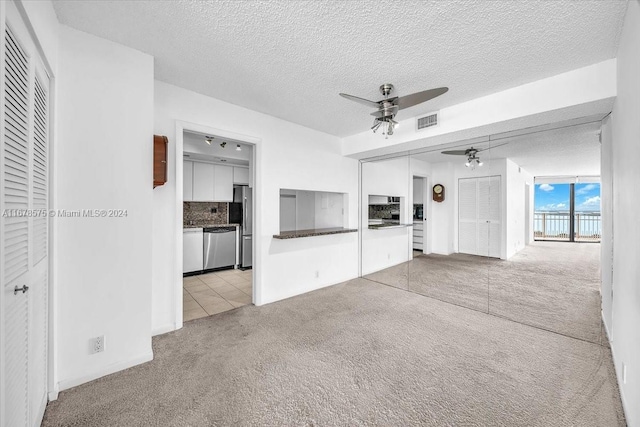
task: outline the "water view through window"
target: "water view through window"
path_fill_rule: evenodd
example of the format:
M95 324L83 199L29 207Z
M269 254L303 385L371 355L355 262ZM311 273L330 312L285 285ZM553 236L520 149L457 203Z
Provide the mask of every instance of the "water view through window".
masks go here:
M599 242L601 237L600 188L600 183L552 184L544 183L535 185L534 202L535 211L534 216L534 240L554 240ZM571 186L573 187L574 198L571 197Z

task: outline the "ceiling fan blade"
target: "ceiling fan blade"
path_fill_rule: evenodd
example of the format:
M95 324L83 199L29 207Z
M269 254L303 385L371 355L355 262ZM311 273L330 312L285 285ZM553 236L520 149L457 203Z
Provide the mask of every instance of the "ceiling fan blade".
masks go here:
M347 94L343 93L339 93L339 95L345 98L374 108L378 108L380 107L379 103L362 98Z
M442 154L455 155L466 155L468 152L468 150L450 150L448 151L443 151Z
M404 96L397 98L394 103L398 106L400 110L411 107L437 97L447 92L449 88L445 87L431 89Z

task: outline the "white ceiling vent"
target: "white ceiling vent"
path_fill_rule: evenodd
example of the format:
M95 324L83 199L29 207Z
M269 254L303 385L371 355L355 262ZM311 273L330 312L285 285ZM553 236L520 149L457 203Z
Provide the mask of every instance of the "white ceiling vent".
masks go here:
M439 125L439 112L433 112L416 118L416 130L420 130Z

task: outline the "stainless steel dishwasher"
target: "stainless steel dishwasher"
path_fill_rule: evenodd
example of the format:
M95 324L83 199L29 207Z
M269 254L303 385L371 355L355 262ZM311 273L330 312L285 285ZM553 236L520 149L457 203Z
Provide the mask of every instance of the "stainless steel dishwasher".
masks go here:
M204 242L203 254L204 256L204 270L230 266L234 266L236 261L236 227L215 227L213 228L204 228L203 232Z

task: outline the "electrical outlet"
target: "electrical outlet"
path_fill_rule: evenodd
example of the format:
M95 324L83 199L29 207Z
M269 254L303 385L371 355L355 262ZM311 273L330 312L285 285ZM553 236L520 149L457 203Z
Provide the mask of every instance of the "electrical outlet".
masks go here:
M96 353L103 352L105 349L105 338L103 334L102 336L96 337L91 340L91 351L92 353Z
M623 384L626 384L627 380L627 367L625 363L623 361L622 366L622 380Z

